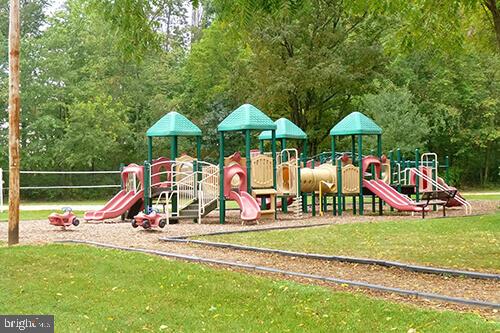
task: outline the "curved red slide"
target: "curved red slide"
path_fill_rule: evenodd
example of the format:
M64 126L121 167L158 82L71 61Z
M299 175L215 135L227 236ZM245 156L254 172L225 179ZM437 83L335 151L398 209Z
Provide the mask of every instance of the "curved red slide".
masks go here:
M246 191L247 187L246 180L246 171L238 164L234 164L224 168L224 195L230 200L236 201L239 206L241 211L240 216L243 221L252 221L260 218L260 208L255 198L254 198ZM240 183L238 192L231 189L231 181L236 174L240 179Z
M95 211L89 211L84 214L84 219L88 221L95 220L101 220L115 218L120 216L128 210L138 201L143 199L143 190L137 191L138 192L121 190L120 192L107 202L107 203L102 209Z
M250 221L257 220L260 216L260 208L256 200L250 194L245 191L238 193L235 191L231 191L228 198L237 202L241 210L240 216L242 220L246 221Z
M398 192L392 187L381 180L376 179L372 180L363 179L363 186L379 197L388 204L392 207L400 211L408 211L421 212L422 208L414 205L410 199L406 196Z

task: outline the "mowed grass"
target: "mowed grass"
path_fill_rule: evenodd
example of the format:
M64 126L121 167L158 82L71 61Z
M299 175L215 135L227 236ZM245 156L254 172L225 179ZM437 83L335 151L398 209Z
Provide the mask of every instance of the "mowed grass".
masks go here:
M301 252L376 258L435 266L494 271L500 271L500 213L491 215L418 220L347 224L305 229L297 229L203 237L202 239L211 241L242 244L268 248L297 251Z
M19 314L54 314L57 332L300 332L406 332L413 329L419 332L495 332L500 326L497 322L488 321L476 315L451 312L440 312L374 299L363 295L332 291L326 288L276 280L189 263L167 260L142 254L73 245L46 245L0 248L2 271L0 278L0 313Z
M48 222L48 217L52 212L62 213L62 211L60 210L37 210L31 211L25 210L27 211L21 211L20 214L20 220L22 221L37 220L47 220ZM8 220L8 211L3 211L5 212L0 213L0 222L7 222ZM84 213L83 211L73 211L73 213L81 219L83 217Z
M500 194L469 194L465 193L464 195L463 193L464 198L468 200L498 200L500 205Z

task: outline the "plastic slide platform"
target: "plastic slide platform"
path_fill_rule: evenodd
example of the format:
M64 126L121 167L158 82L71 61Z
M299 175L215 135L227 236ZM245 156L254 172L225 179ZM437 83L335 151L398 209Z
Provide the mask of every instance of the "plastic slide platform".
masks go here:
M121 190L111 199L107 203L102 209L95 211L89 211L84 214L84 219L88 221L97 221L119 217L132 207L134 204L140 200L143 200L143 190L137 191L138 192Z
M422 208L414 205L410 198L400 193L390 186L381 180L376 179L372 180L368 180L364 179L363 182L363 186L379 197L389 205L397 210L402 211L422 212Z

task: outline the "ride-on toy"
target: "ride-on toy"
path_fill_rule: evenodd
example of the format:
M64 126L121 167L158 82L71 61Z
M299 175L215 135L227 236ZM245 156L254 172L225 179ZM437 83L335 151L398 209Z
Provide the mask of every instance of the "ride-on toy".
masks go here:
M72 213L72 208L68 207L63 207L62 210L65 213L59 214L61 213L55 213L50 214L48 218L51 225L58 226L65 228L72 225L76 227L77 226L79 225L79 221L77 217Z
M150 212L152 213L146 214L142 212L141 212L137 215L136 215L132 221L132 225L135 229L139 226L141 226L145 229L158 228L156 227L164 228L166 224L166 220L164 215L159 213L155 211Z

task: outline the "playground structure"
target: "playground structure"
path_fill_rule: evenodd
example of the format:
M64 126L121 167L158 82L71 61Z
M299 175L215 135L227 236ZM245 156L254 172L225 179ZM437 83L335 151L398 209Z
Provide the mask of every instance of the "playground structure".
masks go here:
M379 214L383 214L383 206L387 205L393 210L422 213L443 203L436 200L423 205L419 200L426 193L440 193L439 198L446 197L445 206L463 206L467 215L471 213L471 205L438 175L439 165L436 154L430 153L421 154L416 150L414 160L404 160L399 149L389 152L389 158L382 154L382 129L369 118L357 111L349 114L331 129L331 151L307 157L307 135L291 121L282 117L274 122L261 111L249 104L244 104L227 116L218 126L219 142L219 164L214 164L201 159L201 130L184 116L176 112L167 113L147 131L148 146L147 159L143 165L132 164L122 169L122 189L101 210L86 212L84 220L101 220L119 217L131 219L134 227L141 226L148 228L161 227L185 219L200 223L207 214L218 209L220 223L225 223L227 201L233 201L239 206L241 221L257 221L266 216L276 218L278 209L285 213L291 210L296 218L300 217L311 208L313 217L318 211L322 216L328 209L328 198L332 198L332 214L341 216L346 207L346 197L351 197L353 214L364 214L366 196L371 196L372 211L375 211L377 197ZM239 132L244 135L245 153L225 151L225 138L227 132ZM153 160L153 138L170 138L170 158L161 156ZM178 153L178 140L183 137L196 140L194 156ZM377 136L376 154L372 150L369 155L363 155L363 138L367 135ZM336 152L336 145L344 137L351 138L351 152ZM252 131L259 131L259 149L252 149ZM302 148L288 146L290 141L294 141Z

